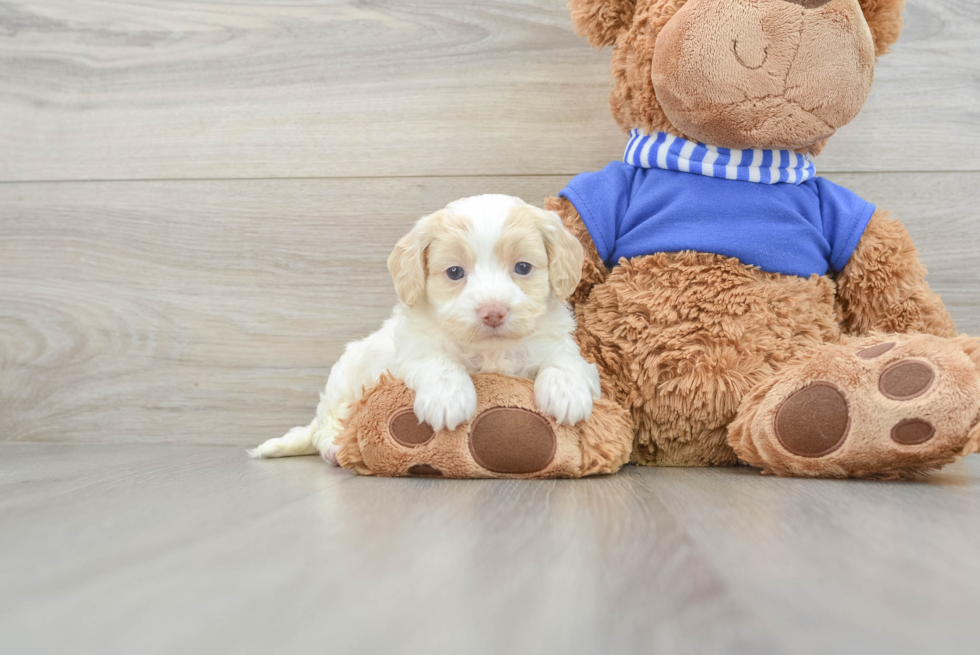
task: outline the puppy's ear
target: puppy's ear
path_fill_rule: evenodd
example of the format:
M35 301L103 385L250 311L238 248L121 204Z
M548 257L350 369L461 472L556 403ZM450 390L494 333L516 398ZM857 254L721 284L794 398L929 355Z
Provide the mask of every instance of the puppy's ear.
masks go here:
M426 250L432 241L434 225L440 221L442 216L441 211L418 220L410 232L397 243L388 260L388 267L397 293L402 302L411 307L416 304L425 292L427 272L426 261Z
M548 259L549 281L552 293L565 303L576 289L581 279L584 260L584 247L564 226L557 213L532 207L539 220L539 224L544 238Z
M632 22L635 8L635 0L568 0L573 25L576 33L587 38L590 44L596 47L600 47L614 44L620 33L629 28Z

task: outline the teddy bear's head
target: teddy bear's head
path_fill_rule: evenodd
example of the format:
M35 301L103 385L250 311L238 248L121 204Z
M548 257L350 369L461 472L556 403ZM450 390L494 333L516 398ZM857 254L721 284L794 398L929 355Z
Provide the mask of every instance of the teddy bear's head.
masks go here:
M649 132L664 131L720 147L790 149L817 154L831 134L857 116L870 91L876 58L894 42L901 31L904 0L568 0L576 30L596 46L615 45L612 67L616 84L610 102L617 122L625 129L639 128Z

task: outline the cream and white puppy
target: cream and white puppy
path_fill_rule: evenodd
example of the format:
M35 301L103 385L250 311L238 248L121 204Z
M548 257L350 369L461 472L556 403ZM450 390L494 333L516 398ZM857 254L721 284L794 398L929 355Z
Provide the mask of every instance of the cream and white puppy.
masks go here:
M331 372L313 421L250 451L255 457L277 457L321 453L329 462L336 463L335 437L365 387L370 387L386 370L415 391L414 413L435 430L453 429L474 416L478 400L470 374L493 372L535 380L535 401L541 411L568 425L588 418L601 391L596 366L585 361L572 335L576 323L566 303L581 278L583 246L564 228L558 216L510 196L486 195L459 200L417 222L409 234L399 241L387 262L400 302L378 332L349 344Z

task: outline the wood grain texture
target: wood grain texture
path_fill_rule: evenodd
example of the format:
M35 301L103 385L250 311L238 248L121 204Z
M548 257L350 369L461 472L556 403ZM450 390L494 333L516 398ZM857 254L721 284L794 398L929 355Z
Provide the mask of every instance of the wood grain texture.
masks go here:
M347 342L376 330L396 301L385 263L391 247L415 219L459 197L486 192L512 193L536 202L562 188L568 177L426 178L318 180L0 184L0 420L0 441L167 441L249 445L309 421L329 369ZM980 261L976 207L980 205L980 173L946 174L844 174L832 178L901 216L915 236L935 289L943 295L961 330L980 335Z
M565 178L440 179L379 180L26 184L0 185L0 398L1 439L75 439L86 433L96 440L184 440L246 444L310 419L330 365L348 341L375 331L396 301L385 263L392 246L416 219L463 195L502 190L537 199L561 187Z
M564 0L521 0L477 2L393 0L383 2L254 0L227 4L189 0L163 3L146 0L0 0L0 181L385 176L573 174L596 169L621 155L625 139L610 117L607 100L611 84L608 51L595 51L573 34ZM821 171L978 170L980 134L980 5L972 0L908 0L906 33L890 55L881 60L873 93L862 116L833 139L819 165Z
M311 458L252 462L238 448L177 445L94 445L0 444L0 627L6 653L290 653L295 652L436 653L685 653L806 654L829 653L973 653L980 633L980 564L975 556L980 530L980 456L952 466L926 483L871 483L764 478L748 469L685 470L628 468L618 476L578 481L456 481L360 478Z

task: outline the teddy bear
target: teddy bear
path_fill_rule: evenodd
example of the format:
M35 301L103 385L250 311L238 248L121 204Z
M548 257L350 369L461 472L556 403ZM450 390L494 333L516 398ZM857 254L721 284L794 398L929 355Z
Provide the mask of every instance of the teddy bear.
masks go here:
M613 46L611 114L627 135L623 160L578 176L545 204L583 244L586 255L580 284L571 298L578 322L576 338L586 358L598 365L603 388L603 416L627 416L631 463L649 466L718 466L749 464L768 474L799 477L906 479L947 464L980 448L980 341L957 333L949 313L925 280L925 272L907 229L886 210L817 175L814 160L832 135L858 115L870 91L876 61L900 35L904 0L568 0L574 28L595 47ZM380 384L389 395L367 394L345 434L340 462L363 472L377 472L362 456L367 445L375 462L389 461L398 450L389 437L392 417L412 405L403 384L388 379ZM480 412L518 411L537 418L532 405L512 402L519 380L483 380ZM484 467L474 466L472 423L439 451L456 478L484 474ZM594 472L613 471L623 459L618 440L601 448L606 460ZM551 464L537 467L539 476L569 475ZM361 414L383 418L368 426L357 420ZM524 429L518 420L508 427L512 434ZM394 466L382 474L411 474ZM580 444L574 462L587 461Z

